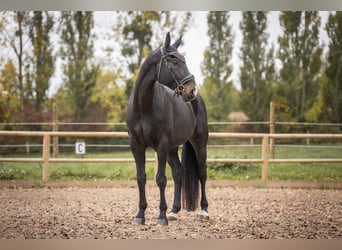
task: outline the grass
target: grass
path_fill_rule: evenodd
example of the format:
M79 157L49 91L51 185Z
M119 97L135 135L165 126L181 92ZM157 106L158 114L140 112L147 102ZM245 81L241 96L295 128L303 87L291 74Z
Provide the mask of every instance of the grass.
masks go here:
M87 180L91 179L114 180L136 180L135 163L50 163L50 178L53 180ZM280 164L269 164L269 170L268 172L270 180L304 180L331 181L342 180L342 163L336 163L318 164L312 163L284 163ZM261 164L237 163L207 163L208 180L256 180L261 179ZM0 180L42 180L42 167L41 163L24 163L0 162ZM276 158L340 158L341 147L336 147L319 148L313 147L284 147L278 146L276 149ZM244 158L246 159L261 158L261 147L256 146L254 147L233 147L225 148L221 147L215 148L208 147L208 158ZM93 153L87 153L86 158L132 158L132 154L127 150L116 152L103 154ZM154 163L146 163L146 172L148 180L154 179ZM170 168L168 166L167 171L167 179L172 180ZM60 155L60 157L76 157L72 153ZM154 152L148 150L147 157L154 158ZM41 157L41 155L32 155L29 157ZM20 157L26 157L22 155Z
M275 180L326 181L342 180L342 163L280 163L278 164L269 164L268 177L271 180ZM215 163L208 163L208 177L211 179L247 180L254 180L261 179L261 164L233 163L223 163L219 164ZM294 147L278 146L275 150L275 158L282 159L334 159L341 158L341 147L337 146L325 147ZM226 158L253 159L261 159L261 147L259 146L251 147L242 147L220 148L209 148L208 155L211 158Z
M282 164L270 164L269 167L269 172L268 172L270 180L289 180L312 181L331 181L342 180L342 163L301 163L303 164L297 163L292 163L290 164L284 163Z

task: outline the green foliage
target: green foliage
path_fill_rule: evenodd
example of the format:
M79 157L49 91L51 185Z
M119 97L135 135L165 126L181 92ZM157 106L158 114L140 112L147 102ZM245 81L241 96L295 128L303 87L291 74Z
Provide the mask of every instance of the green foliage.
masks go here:
M327 81L324 86L323 94L324 101L326 105L326 111L325 116L329 121L334 122L341 123L342 121L342 59L342 12L337 10L336 14L330 14L328 20L325 27L329 37L329 50L327 59L328 65L325 72L327 77Z
M41 174L42 170L41 164L33 163L18 164L14 163L0 163L0 180L13 180L17 179L22 180L38 180L42 178Z
M230 62L232 56L233 38L231 27L228 23L229 17L229 12L224 12L216 11L214 12L209 12L207 18L208 25L209 47L204 52L204 60L201 68L205 79L200 91L205 101L209 120L217 121L221 121L226 119L230 111L237 109L236 102L233 98L233 94L235 89L229 78L232 72L232 67L229 62Z
M305 112L304 117L306 121L311 122L316 122L320 120L319 118L320 118L322 111L324 107L324 102L323 97L321 91L320 91L316 97L310 109Z
M127 100L125 96L124 88L118 85L117 82L120 76L119 74L115 74L111 72L100 72L98 76L96 84L92 90L92 93L90 97L90 102L96 104L102 110L106 113L106 121L111 123L115 122L119 122L123 120L126 112L126 104Z
M252 180L261 179L261 168L260 164L237 163L209 163L207 164L208 170L208 178L214 180L219 179L248 180Z
M63 26L61 36L62 42L61 51L61 55L64 62L63 70L65 75L63 88L61 90L66 98L64 98L64 106L66 102L71 109L75 119L79 122L85 115L86 111L93 88L96 84L96 80L98 75L99 67L91 62L93 58L93 42L94 37L92 33L93 23L93 16L92 12L83 11L77 11L73 12L62 12L62 22Z
M273 46L267 52L267 44L268 34L266 33L267 25L267 12L249 12L243 12L243 18L240 24L240 27L243 33L243 38L241 59L243 64L240 69L241 73L240 77L241 87L241 108L252 121L263 121L268 120L269 108L269 104L271 100L272 92L272 85L275 81L275 73L273 55Z
M16 69L12 61L8 60L7 62L1 70L0 75L0 122L11 122L12 116L13 111L17 109L20 105L19 97L17 94L16 77L17 79ZM0 129L4 129L1 126Z
M24 36L25 36L27 12L23 11L16 11L14 14L14 20L16 23L16 28L13 36L9 42L14 51L17 58L18 64L18 79L19 93L21 104L23 104L24 98L24 65L25 56L24 47Z
M28 49L28 43L26 42L28 33L28 27L29 11L8 11L6 12L1 12L0 23L1 28L0 37L0 45L4 46L4 48L1 48L1 52L5 52L6 53L1 53L0 58L5 62L10 60L13 62L17 69L15 82L16 86L16 92L17 98L20 102L20 105L23 105L25 100L25 82L24 80L25 68L28 63L27 60L29 56L30 49ZM13 57L8 56L8 51L12 52Z
M0 56L0 60L6 58L4 61L5 68L3 70L0 83L1 89L5 91L1 93L0 99L6 95L6 101L0 109L6 107L6 114L0 116L0 122L46 122L42 117L42 113L47 113L49 106L49 101L47 96L50 80L54 71L54 61L53 50L50 41L50 37L53 31L53 14L50 12L34 11L9 11L2 14L0 18L2 32L0 36L0 44L4 46L3 52ZM9 74L11 74L10 84L6 82ZM13 64L12 74L8 65ZM7 125L6 129L12 129L11 125ZM38 130L42 128L38 126L34 128ZM21 127L14 127L17 129L24 129Z
M49 87L49 81L52 76L54 72L55 59L53 55L53 49L50 40L51 31L52 31L54 23L53 18L49 12L45 11L35 11L29 23L30 25L30 33L29 33L32 45L33 45L32 68L33 73L32 78L33 83L28 85L34 89L28 90L32 93L31 97L35 99L35 103L36 111L41 111L44 107L44 105L47 99L47 90Z
M0 122L50 122L51 102L47 93L57 60L61 58L64 75L62 85L54 99L58 102L60 121L85 121L112 122L123 121L128 98L133 87L136 76L142 61L152 49L163 43L166 32L171 30L173 38L185 34L193 23L192 12L130 11L115 13L116 20L111 20L115 34L105 31L99 34L102 38L110 36L113 51L119 44L121 54L105 65L97 66L98 57L94 53L95 30L92 12L78 11L67 12L31 11L9 11L0 13L0 65ZM231 63L234 38L232 28L229 24L229 12L209 12L207 17L209 44L204 53L204 59L201 66L204 78L200 91L206 102L209 121L225 121L230 112L243 110L252 121L268 121L268 108L270 99L274 101L277 121L295 122L297 121L342 123L342 63L341 59L342 43L342 11L331 12L327 21L324 25L328 35L327 54L320 43L319 30L321 20L318 12L291 12L287 11L280 14L281 35L278 40L277 58L280 62L279 72L274 69L275 62L273 46L267 46L267 12L244 12L240 25L243 35L240 54L242 61L240 72L241 90L235 89L231 81L232 67ZM52 45L53 36L58 34L61 38L55 49ZM40 130L44 127L16 127L16 129L25 129ZM114 70L110 71L114 60L122 71ZM290 127L282 126L282 132L291 132ZM12 129L8 126L4 129Z
M288 107L291 112L291 118L294 118L298 121L305 121L306 117L312 119L312 115L308 116L307 112L316 108L312 107L317 104L315 97L316 97L319 91L319 85L320 71L322 63L321 61L322 49L319 43L319 35L320 17L318 12L302 12L298 11L294 12L286 11L281 13L280 18L280 23L284 30L283 34L279 39L279 46L278 56L282 63L282 67L280 71L281 82L278 86L276 95L285 97L287 102Z

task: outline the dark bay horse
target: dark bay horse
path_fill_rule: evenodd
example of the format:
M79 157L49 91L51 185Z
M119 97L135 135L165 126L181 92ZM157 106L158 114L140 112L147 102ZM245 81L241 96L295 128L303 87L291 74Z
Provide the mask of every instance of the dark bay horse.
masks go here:
M168 219L176 219L176 214L181 210L181 190L183 190L183 199L184 207L189 211L195 211L198 205L199 189L199 183L201 188L201 217L209 217L207 210L208 204L205 191L205 186L207 177L206 168L206 146L208 139L207 116L204 101L197 92L194 77L189 71L184 58L177 50L180 43L180 39L170 46L170 34L167 33L164 46L150 53L141 66L135 85L134 90L129 100L126 119L129 135L130 147L136 161L137 181L139 189L139 210L135 220L139 224L145 224L145 212L147 205L145 190L146 179L145 166L145 151L149 146L157 152L158 166L156 181L160 191L160 214L158 220L158 224L168 225ZM174 182L174 198L172 210L167 218L166 212L167 208L165 196L165 189L167 181L165 174L166 162L170 165ZM179 145L183 145L181 163L178 156L178 149Z

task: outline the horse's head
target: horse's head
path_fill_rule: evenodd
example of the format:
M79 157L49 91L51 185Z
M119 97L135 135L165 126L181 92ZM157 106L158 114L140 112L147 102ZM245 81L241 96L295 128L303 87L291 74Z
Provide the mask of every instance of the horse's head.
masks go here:
M177 96L181 95L184 101L188 102L194 100L197 94L196 84L194 78L194 76L190 73L186 64L184 56L180 54L177 50L181 41L180 37L173 45L169 45L171 41L169 32L167 33L164 46L160 47L160 60L157 69L157 80L164 85L165 85L174 90Z

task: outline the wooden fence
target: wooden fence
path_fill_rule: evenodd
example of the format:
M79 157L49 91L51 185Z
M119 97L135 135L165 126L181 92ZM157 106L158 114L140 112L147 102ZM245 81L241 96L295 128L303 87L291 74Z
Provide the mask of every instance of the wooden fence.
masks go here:
M94 137L128 138L128 132L45 132L23 131L0 131L0 136L14 136L37 137L43 137L43 149L42 158L28 158L0 157L0 162L39 162L43 163L42 175L44 183L49 180L49 162L106 162L110 163L117 162L134 162L134 158L52 158L50 155L51 137L75 137L79 138ZM272 146L272 141L275 139L327 139L342 140L342 134L278 134L256 133L209 133L209 138L216 139L238 138L257 139L262 139L262 151L261 158L255 159L211 159L207 159L207 162L213 162L228 163L232 162L251 163L262 163L262 180L267 182L268 174L268 163L342 163L342 159L273 159L273 157L269 157L270 141ZM156 158L147 158L146 162L156 162Z

